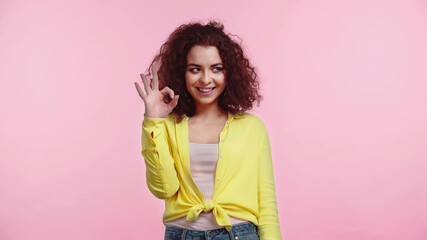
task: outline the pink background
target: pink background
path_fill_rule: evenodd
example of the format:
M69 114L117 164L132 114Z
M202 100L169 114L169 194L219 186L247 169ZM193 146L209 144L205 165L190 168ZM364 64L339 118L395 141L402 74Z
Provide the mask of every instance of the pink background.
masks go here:
M82 1L41 0L37 1L0 0L0 240L17 240L162 239L165 229L161 222L164 204L150 193L145 183L145 168L141 154L140 135L144 109L133 83L146 68L161 44L175 27L190 20L207 20L211 17L223 21L227 30L240 36L248 54L259 71L265 100L254 112L265 122L270 135L275 173L280 223L284 240L376 240L427 239L427 2L422 0L278 1Z

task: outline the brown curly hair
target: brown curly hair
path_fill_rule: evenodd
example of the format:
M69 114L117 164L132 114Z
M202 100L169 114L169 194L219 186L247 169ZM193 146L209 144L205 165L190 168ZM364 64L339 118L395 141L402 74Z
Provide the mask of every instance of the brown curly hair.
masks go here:
M187 55L190 49L195 45L204 46L215 46L218 50L220 56L223 63L223 67L227 84L224 90L219 97L218 102L219 106L224 110L233 114L246 111L252 109L255 100L258 107L262 97L259 92L259 84L256 71L247 58L244 53L241 46L229 37L234 35L226 34L222 23L211 20L208 24L204 25L197 22L191 22L180 26L173 31L167 40L161 47L159 51L152 61L149 68L157 69L159 80L159 88L162 89L167 86L180 96L177 106L173 109L172 113L178 116L177 121L180 122L184 115L191 116L195 114L196 106L194 100L186 88L185 79L185 75L187 60ZM165 98L166 103L171 100L168 94Z

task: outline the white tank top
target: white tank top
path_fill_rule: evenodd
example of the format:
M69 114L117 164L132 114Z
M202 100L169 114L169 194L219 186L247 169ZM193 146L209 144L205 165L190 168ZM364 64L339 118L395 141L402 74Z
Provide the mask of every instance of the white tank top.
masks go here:
M218 144L207 144L195 143L189 142L190 168L192 177L197 187L203 194L205 198L205 201L211 200L212 198L214 188L215 176L219 148ZM206 213L202 211L196 221L192 222L186 221L186 217L181 218L164 223L167 226L173 226L186 229L199 230L204 231L213 229L222 228L222 226L218 225L215 219L212 211ZM230 220L232 225L245 222L247 221L235 218L230 216Z

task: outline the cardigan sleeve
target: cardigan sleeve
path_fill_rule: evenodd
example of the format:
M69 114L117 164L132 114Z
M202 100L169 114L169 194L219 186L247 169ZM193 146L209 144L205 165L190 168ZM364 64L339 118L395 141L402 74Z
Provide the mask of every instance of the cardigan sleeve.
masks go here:
M176 172L173 158L171 154L168 134L166 128L166 118L151 118L145 117L141 128L143 128L141 140L142 146L142 150L141 152L144 158L146 169L146 179L149 190L158 198L163 199L167 199L173 196L179 190L179 180Z
M277 206L275 187L274 176L271 153L269 138L264 126L262 126L264 131L263 135L261 139L261 145L259 153L258 181L259 217L258 221L259 221L258 229L260 238L260 240L278 240L282 239L280 229Z

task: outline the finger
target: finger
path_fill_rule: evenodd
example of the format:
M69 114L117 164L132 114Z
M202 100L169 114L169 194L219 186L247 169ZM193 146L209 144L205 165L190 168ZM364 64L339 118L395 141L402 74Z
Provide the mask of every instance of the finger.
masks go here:
M135 86L137 90L140 97L145 101L146 97L146 95L145 95L137 82L135 82Z
M162 89L161 92L163 94L167 93L168 95L169 93L170 98L173 99L175 95L173 91L173 90L168 87L166 87Z
M156 72L152 66L151 70L153 77L152 86L153 84L153 90L158 90L159 88L158 76L157 71Z
M172 107L173 109L178 103L179 95L175 95L175 97L171 100L170 104Z
M144 85L145 92L148 94L150 91L151 93L151 87L150 87L146 78L144 74L141 73L140 76Z

